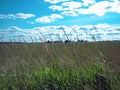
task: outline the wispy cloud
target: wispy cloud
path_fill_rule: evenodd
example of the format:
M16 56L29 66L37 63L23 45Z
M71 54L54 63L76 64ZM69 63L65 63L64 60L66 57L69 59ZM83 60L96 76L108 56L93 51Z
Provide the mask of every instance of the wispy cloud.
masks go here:
M0 14L0 19L18 19L18 18L22 19L26 19L31 18L36 16L33 14L27 14L21 13L17 13L15 14L10 14L4 15L6 14Z
M44 16L36 19L35 21L41 23L49 23L53 22L57 19L63 19L63 16L59 14L53 14L49 16Z

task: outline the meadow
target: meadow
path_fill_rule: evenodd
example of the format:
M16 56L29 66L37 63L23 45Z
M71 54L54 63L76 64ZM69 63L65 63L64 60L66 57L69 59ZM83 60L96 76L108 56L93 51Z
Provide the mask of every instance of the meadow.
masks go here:
M58 43L8 43L4 43L0 44L0 90L120 90L120 42L112 42L107 41L109 42L74 42L62 43L64 42Z

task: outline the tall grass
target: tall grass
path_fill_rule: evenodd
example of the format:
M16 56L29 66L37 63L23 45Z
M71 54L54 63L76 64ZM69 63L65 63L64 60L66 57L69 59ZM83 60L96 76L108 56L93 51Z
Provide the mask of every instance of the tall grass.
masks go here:
M119 86L120 82L116 77L117 77L116 75L112 75L106 70L108 69L103 68L100 64L96 63L95 65L88 65L87 67L79 68L75 68L71 67L67 68L60 67L57 63L57 65L52 65L49 67L44 67L36 69L25 71L27 70L13 71L13 70L1 72L0 75L1 80L0 81L0 90L119 90L120 88Z
M120 58L120 43L118 42L71 42L64 29L65 28L62 29L68 41L70 41L69 43L45 43L47 42L45 37L41 33L40 40L44 43L35 43L35 42L32 36L30 38L33 43L26 43L25 39L19 40L23 42L19 44L14 43L14 42L5 44L1 37L2 44L0 44L0 90L120 90L120 74L119 76L120 64L119 62ZM53 39L50 34L50 38L52 42L53 42ZM61 39L58 33L58 40L60 40ZM77 33L74 29L74 31L77 36ZM79 39L78 35L76 39Z
M120 52L119 51L119 43L113 42L103 42L87 43L89 42L76 43L70 42L72 43L52 43L30 44L25 43L21 44L0 44L0 90L119 90L120 88L119 83L120 85L120 78L119 74L117 74L118 69L113 68L113 66L109 65L110 64L108 63L114 59L118 61ZM103 62L103 59L107 60L105 61L107 62ZM119 64L119 61L115 63L115 64Z

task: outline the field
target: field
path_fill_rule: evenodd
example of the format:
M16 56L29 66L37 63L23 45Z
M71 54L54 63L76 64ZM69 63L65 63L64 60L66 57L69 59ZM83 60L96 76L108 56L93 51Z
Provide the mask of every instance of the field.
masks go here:
M64 43L59 43L18 43L20 44L14 43L0 44L0 90L120 90L120 42L74 42Z

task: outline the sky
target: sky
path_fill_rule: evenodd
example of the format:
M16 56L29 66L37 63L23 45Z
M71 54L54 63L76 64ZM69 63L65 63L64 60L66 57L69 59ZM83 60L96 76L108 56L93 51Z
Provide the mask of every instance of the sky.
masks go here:
M27 41L25 42L30 42L33 40L36 42L38 42L50 40L66 40L67 38L64 32L65 31L69 39L75 41L79 39L81 40L96 41L105 41L120 40L120 0L31 0L33 1L27 0L0 0L0 42L4 41L5 42L13 41L18 42Z

